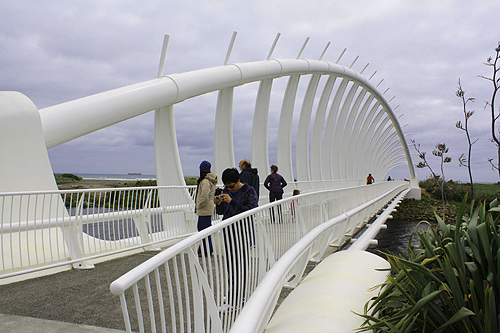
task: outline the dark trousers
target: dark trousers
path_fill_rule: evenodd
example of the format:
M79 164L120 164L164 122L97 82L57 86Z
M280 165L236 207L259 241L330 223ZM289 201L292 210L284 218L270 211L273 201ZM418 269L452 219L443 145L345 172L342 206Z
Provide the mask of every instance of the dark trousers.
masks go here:
M270 202L277 201L277 200L281 200L283 196L283 193L281 192L270 192L269 197Z
M283 193L281 192L270 192L269 194L269 198L270 202L281 200L283 196ZM274 206L271 210L271 222L273 223L275 222L274 211ZM281 208L282 207L278 206L278 215L279 223L281 223Z
M241 303L245 296L247 277L247 267L248 263L249 249L254 242L254 227L252 219L248 218L243 221L237 222L234 224L223 230L224 244L227 258L226 261L226 266L228 274L228 302L232 303L232 305L237 305Z
M211 216L199 216L198 219L197 229L200 231L205 229L211 226ZM203 249L205 254L213 253L213 249L211 240L211 236L210 236L206 239L202 240L203 244ZM201 246L198 252L201 253ZM209 251L207 251L207 244L208 242L208 247Z

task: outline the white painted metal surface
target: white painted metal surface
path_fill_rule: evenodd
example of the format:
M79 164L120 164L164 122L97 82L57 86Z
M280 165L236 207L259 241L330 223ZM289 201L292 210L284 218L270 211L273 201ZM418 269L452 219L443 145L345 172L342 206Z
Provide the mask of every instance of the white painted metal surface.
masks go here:
M295 83L302 75L311 74L324 75L332 79L325 87L319 112L327 105L334 77L341 77L343 82L335 92L335 98L329 110L329 121L325 129L322 155L326 158L326 162L318 162L318 153L314 154L311 164L322 163L326 175L320 179L334 179L328 162L333 159L338 160L351 156L332 156L332 149L337 149L332 143L332 138L345 130L345 118L350 110L349 103L344 103L343 110L341 102L345 89L349 83L352 87L359 85L380 104L383 111L391 121L391 125L396 131L408 161L412 161L400 127L387 101L368 80L349 69L327 61L296 59L282 59L229 65L166 76L153 80L65 103L40 110L46 144L51 147L113 124L161 107L175 104L190 98L213 91L223 91L219 100L219 108L224 116L217 117L216 125L231 132L217 140L226 144L219 150L231 153L232 137L232 129L226 125L231 118L233 88L251 82L275 79L285 76L295 77L283 103L283 125L279 142L283 142L283 146L280 150L283 172L290 173L289 159L290 144L288 128L291 106L291 102L295 97ZM227 165L235 157L220 155L216 151L216 164ZM262 97L259 103L265 103L255 109L265 113L267 97ZM320 115L317 119L315 128L322 134L322 120ZM410 178L414 177L413 165L409 162ZM342 118L336 127L334 120L338 113ZM267 127L262 119L253 125ZM314 137L312 144L318 144L319 132ZM263 163L267 158L252 157ZM267 153L254 150L254 155ZM370 161L360 161L369 166ZM267 81L266 90L271 82ZM215 135L224 135L217 131ZM352 112L357 112L356 106ZM363 144L369 143L366 139ZM362 177L358 172L357 177Z
M124 275L111 284L111 291L120 297L127 331L149 330L154 326L169 324L168 331L180 331L227 332L240 313L253 303L254 292L286 256L285 270L278 268L279 282L274 281L270 287L265 287L265 296L256 296L260 305L252 306L252 318L245 321L252 327L265 324L270 316L281 287L286 284L293 287L298 283L308 261L320 261L329 246L339 246L344 243L392 198L408 187L408 183L395 181L335 190L328 190L292 197L259 207L214 225L177 243ZM214 249L213 256L197 255L198 249L210 236ZM131 306L141 310L131 312ZM239 263L235 266L231 264L233 260ZM164 304L163 310L157 310ZM249 332L258 332L250 328ZM231 309L225 308L229 304Z
M90 262L102 257L136 249L157 248L170 244L196 231L196 226L193 201L191 196L195 187L142 187L137 188L49 191L0 193L0 215L2 219L0 226L0 283L9 278L43 271L57 267L70 267L72 263L75 267L82 268L91 266ZM190 202L186 204L179 203L179 198L190 197Z
M265 333L278 333L321 332L338 333L354 332L363 324L364 318L358 315L364 313L364 306L371 298L376 296L380 290L380 286L386 279L389 274L390 264L382 258L374 254L363 251L341 251L331 255L318 265L287 297L280 306L265 329ZM242 330L235 330L235 332L254 332L256 331Z
M235 164L232 116L234 96L240 86L259 81L253 119L252 142L252 164L259 169L262 180L269 168L268 124L273 83L277 80L289 80L282 100L277 142L277 159L280 170L290 184L286 192L298 187L303 192L351 186L355 187L338 191L326 191L289 199L254 210L243 223L243 217L213 226L162 257L164 270L172 269L177 280L168 280L167 287L178 286L168 301L173 305L172 319L181 330L192 326L197 330L228 331L236 315L220 316L216 310L228 285L222 282L226 275L227 248L221 248L224 239L234 225L255 225L255 247L243 255L259 264L249 270L245 295L249 296L268 270L303 236L323 222L357 207L364 207L324 235L316 237L311 246L286 273L294 274L293 285L307 260L319 260L328 243L340 244L353 235L380 204L371 200L390 188L409 184L379 183L392 168L404 162L408 164L411 192L417 195L418 185L407 144L401 128L387 100L367 78L349 68L324 60L319 60L297 59L271 59L279 33L265 61L228 64L236 35L234 34L223 66L163 76L168 40L166 35L157 79L143 82L39 110L27 97L19 93L0 92L0 154L4 159L0 166L0 220L3 277L71 264L90 267L88 260L104 255L157 245L193 232L192 198L185 189L174 123L174 104L208 93L218 92L214 139L214 171L219 174ZM155 153L158 184L181 186L179 191L160 188L89 191L57 191L46 149L142 114L155 110ZM152 309L153 294L162 294L161 283L152 292L149 275L138 275L136 270L119 281L132 281L133 294L138 297L140 290L134 279L145 281L148 307ZM194 254L199 242L209 235L213 236L219 252L216 258L198 260ZM296 139L296 171L292 159L294 115L297 104L301 105ZM297 100L299 81L311 75L303 100ZM270 224L270 206L274 208L284 223ZM253 233L246 227L236 243L248 242ZM378 181L375 185L363 187L367 173L372 173ZM90 201L102 195L111 200L106 207ZM300 203L299 222L290 207L292 202ZM114 201L114 198L142 198L137 201ZM154 266L154 279L160 279L159 266ZM122 302L127 321L125 294L121 294ZM152 327L156 326L155 314L151 311ZM137 318L141 328L142 314L139 310ZM165 316L157 326L166 326ZM141 300L137 297L135 306L139 308ZM299 58L307 43L307 39L299 53ZM188 310L196 310L192 319ZM162 303L157 305L164 316ZM94 208L90 214L85 206Z
M398 202L408 191L399 187L385 193L358 207L351 209L345 213L327 221L313 229L293 245L274 265L267 273L255 290L238 317L230 332L263 332L268 324L283 286L295 287L299 282L306 264L313 255L317 242L325 241L323 237L327 237L340 226L348 228L352 222L371 214L366 211L367 207L373 206L381 208L396 196L398 197L392 202ZM340 300L324 288L324 284L309 283L305 288L285 304L285 309L281 310L274 322L270 324L271 331L283 332L287 331L294 332L302 332L307 325L314 331L314 327L323 327L321 321L314 323L307 318L310 313L312 317L319 315L326 324L336 319L338 314L331 312L331 307L322 310L315 306L316 314L311 314L307 308L307 304L313 304L316 300L315 295L331 295L329 304ZM363 270L363 266L370 266L369 262L344 263L350 267L338 267L336 263L326 268L326 274L344 271L355 283L364 277L351 276L353 271ZM345 315L345 310L350 311L348 303L338 304L335 308ZM356 328L357 321L351 319L346 320L350 330L343 330L347 332ZM362 293L362 298L355 302L357 306L364 305L366 293ZM353 248L353 253L358 251L368 243L362 240L358 243L361 247L357 249ZM364 284L374 282L371 286L375 286L377 280L367 279ZM297 331L291 326L286 321L291 321L297 324ZM293 320L294 315L304 323L299 324ZM298 298L300 303L290 306ZM335 331L335 327L331 327L331 331L342 332L341 330ZM288 282L294 276L292 285ZM348 285L348 282L344 281L344 286ZM320 271L318 275L325 275ZM388 210L392 212L392 206ZM318 321L317 316L314 320Z

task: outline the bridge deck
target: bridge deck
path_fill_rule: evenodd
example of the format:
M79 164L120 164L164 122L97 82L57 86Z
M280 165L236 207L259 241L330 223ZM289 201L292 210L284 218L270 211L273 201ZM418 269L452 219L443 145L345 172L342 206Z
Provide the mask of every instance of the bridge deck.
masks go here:
M0 331L16 332L39 331L64 332L107 332L111 330L124 330L124 325L119 298L109 292L109 287L112 281L156 254L156 251L148 251L97 264L93 270L72 270L38 278L0 286ZM285 288L280 297L279 304L290 291ZM305 273L309 273L316 264L310 263Z
M119 298L109 292L109 285L117 278L151 257L158 252L144 252L97 264L93 270L72 270L38 278L0 286L0 313L37 318L123 330L124 326ZM1 324L5 322L0 316L0 331L4 331Z

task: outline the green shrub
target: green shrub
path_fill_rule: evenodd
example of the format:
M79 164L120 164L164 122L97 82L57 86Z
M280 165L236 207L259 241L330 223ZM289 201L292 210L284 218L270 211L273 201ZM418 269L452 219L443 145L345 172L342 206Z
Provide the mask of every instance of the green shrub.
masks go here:
M446 224L436 215L438 224L421 233L415 232L420 240L419 246L409 246L408 254L404 257L387 255L391 264L392 274L382 286L382 293L365 305L365 324L359 331L373 330L377 332L387 331L394 332L498 332L499 326L500 288L500 209L497 199L488 206L483 203L475 208L471 208L470 219L465 216L466 197L460 208L454 225Z
M74 174L68 173L64 173L62 174L54 174L55 178L57 182L62 181L81 181L82 179L82 177L80 177Z
M198 177L185 177L186 186L187 185L197 185L197 183Z
M449 201L461 202L462 200L469 191L469 187L462 184L458 184L450 180L444 184L445 199ZM435 180L430 178L419 183L419 186L427 191L431 196L433 198L437 200L441 200L441 191L440 184Z

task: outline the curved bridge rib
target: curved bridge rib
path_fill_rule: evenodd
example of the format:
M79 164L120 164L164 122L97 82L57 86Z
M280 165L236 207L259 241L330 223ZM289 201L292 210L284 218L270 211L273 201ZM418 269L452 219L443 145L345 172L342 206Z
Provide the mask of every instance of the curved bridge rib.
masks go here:
M265 152L260 154L259 149L266 148L267 138L264 132L267 127L266 123L263 129L257 129L256 123L263 124L269 109L269 94L273 79L288 76L292 79L283 104L280 130L280 135L288 136L291 108L296 96L296 86L301 76L312 74L315 81L322 75L330 77L323 91L313 129L318 130L324 121L321 117L326 109L336 77L341 77L342 81L330 108L323 141L323 170L320 175L317 170L319 133L313 134L311 142L311 165L315 165L308 174L307 162L298 163L298 180L320 180L342 178L352 176L346 161L333 161L343 154L353 154L339 145L354 140L366 149L370 141L378 136L370 136L379 119L390 121L401 143L412 180L415 175L409 151L403 133L395 115L384 97L369 80L350 69L337 64L321 60L285 59L233 64L166 76L50 107L40 110L46 145L50 148L92 132L153 110L168 107L194 97L214 91L220 91L218 110L225 116L230 115L232 110L232 96L234 87L261 81L254 119L254 134L265 135L260 139L253 138L254 147L252 156L257 166L268 168ZM370 127L367 132L361 131L361 138L357 138L357 132L345 127L354 124L354 117L366 92L375 102L372 110L379 105L380 109L375 121L369 122L369 116L365 119ZM217 117L217 126L222 126L223 130L216 132L216 142L226 142L224 149L229 154L216 156L216 164L223 165L234 164L232 140L232 124L225 118L225 125L220 120L225 117ZM279 159L288 177L293 177L290 169L291 153L290 140L281 138L280 155ZM357 119L355 128L364 127L361 123L369 104L367 99ZM310 106L312 93L308 93L303 109L306 117ZM306 125L302 125L302 131L299 138L303 141ZM300 148L300 159L304 156L304 142ZM349 93L344 97L344 91L350 83ZM361 160L357 159L350 164L360 164ZM311 79L312 91L316 83ZM358 170L358 176L367 170ZM367 152L361 149L361 156ZM380 131L385 126L377 126ZM336 165L332 171L332 161ZM361 86L361 92L355 97Z

